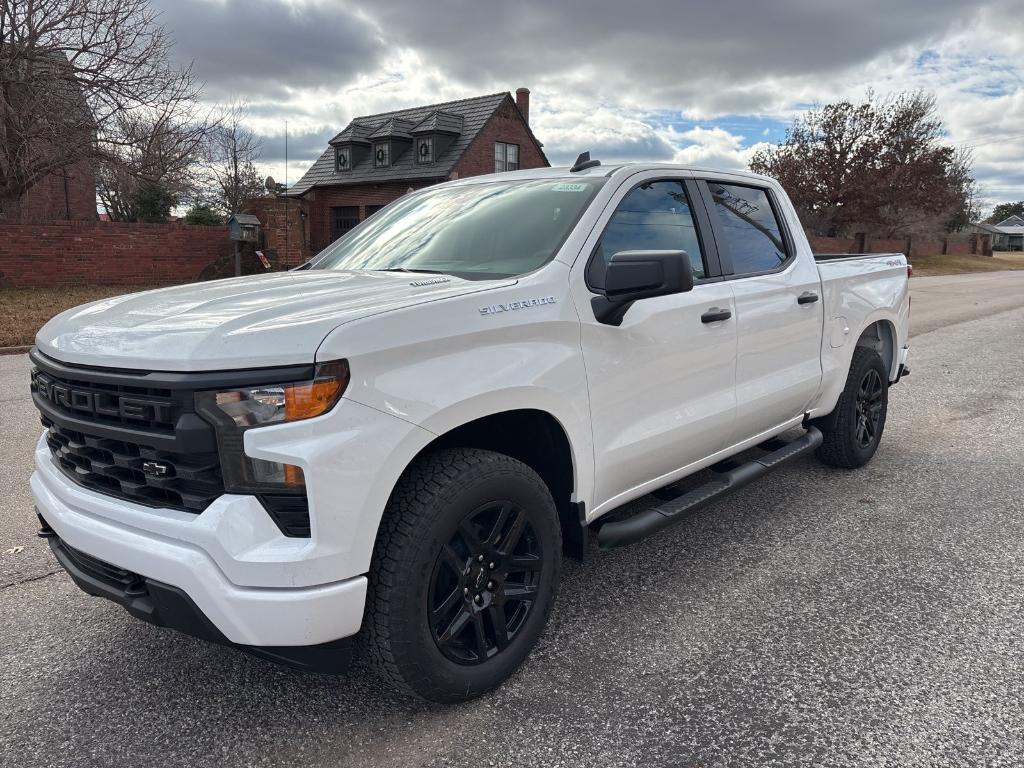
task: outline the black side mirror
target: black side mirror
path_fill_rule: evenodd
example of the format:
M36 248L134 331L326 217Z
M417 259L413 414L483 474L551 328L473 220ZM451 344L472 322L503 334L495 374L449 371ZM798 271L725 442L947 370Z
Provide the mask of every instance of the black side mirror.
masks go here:
M632 303L638 300L690 291L693 287L693 274L688 254L684 251L653 250L647 251L619 251L612 256L605 273L605 294L592 298L592 306L596 319L601 323L618 326Z

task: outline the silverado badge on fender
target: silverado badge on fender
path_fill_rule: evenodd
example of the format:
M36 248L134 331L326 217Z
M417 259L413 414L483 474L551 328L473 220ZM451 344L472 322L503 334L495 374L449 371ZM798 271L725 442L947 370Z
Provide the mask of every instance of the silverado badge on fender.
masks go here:
M478 308L481 315L488 315L538 306L557 303L555 296L548 296L488 306Z

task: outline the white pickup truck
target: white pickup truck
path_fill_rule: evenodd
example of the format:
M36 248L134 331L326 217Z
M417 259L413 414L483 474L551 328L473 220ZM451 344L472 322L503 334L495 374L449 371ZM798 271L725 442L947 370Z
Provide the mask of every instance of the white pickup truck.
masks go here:
M771 178L649 163L608 167L582 156L572 168L531 170L457 180L405 195L292 272L173 287L94 302L58 315L40 330L33 352L32 394L44 422L31 483L42 529L60 563L83 590L116 601L137 617L301 668L330 672L344 666L356 646L397 685L439 702L471 698L500 684L523 661L545 627L558 585L561 555L632 543L808 451L837 468L860 467L875 453L885 424L888 387L907 373L908 266L903 254L814 258L785 191ZM709 467L700 486L679 481Z

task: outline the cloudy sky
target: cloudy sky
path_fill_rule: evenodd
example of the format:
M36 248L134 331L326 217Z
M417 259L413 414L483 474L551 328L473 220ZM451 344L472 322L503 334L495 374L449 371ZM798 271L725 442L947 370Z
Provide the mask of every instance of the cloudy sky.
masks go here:
M952 143L973 147L976 175L989 202L1024 198L1024 0L969 2L962 0L684 0L485 2L478 0L378 0L370 5L338 0L154 0L176 41L176 56L194 64L210 101L247 100L252 127L265 137L265 166L280 182L284 177L284 122L289 122L289 180L295 182L325 147L327 140L354 116L527 86L531 89L531 123L553 164L567 163L584 149L605 161L664 160L723 167L743 167L759 143L780 141L793 115L813 104L863 96L869 87L880 95L921 87L935 93Z

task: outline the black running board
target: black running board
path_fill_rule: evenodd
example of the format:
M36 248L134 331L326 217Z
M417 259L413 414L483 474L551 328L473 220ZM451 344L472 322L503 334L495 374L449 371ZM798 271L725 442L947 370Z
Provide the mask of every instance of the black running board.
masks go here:
M823 442L823 434L813 425L800 437L758 458L733 468L705 484L657 506L651 507L625 519L607 522L599 527L597 537L600 548L606 549L634 543L686 518L690 514L724 497L756 480L785 463L816 449Z

